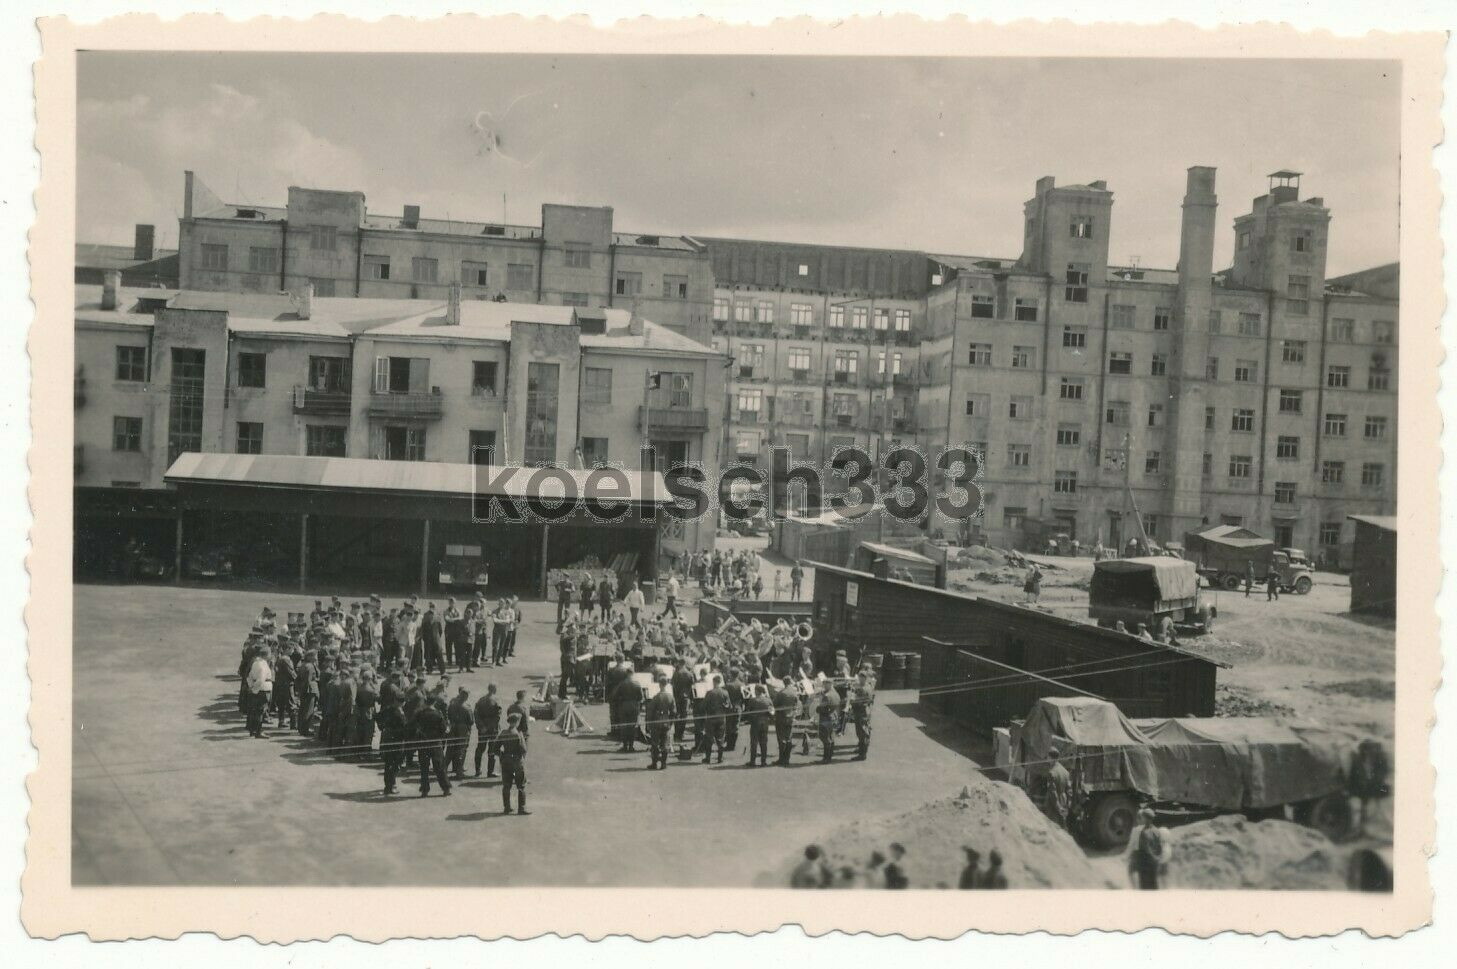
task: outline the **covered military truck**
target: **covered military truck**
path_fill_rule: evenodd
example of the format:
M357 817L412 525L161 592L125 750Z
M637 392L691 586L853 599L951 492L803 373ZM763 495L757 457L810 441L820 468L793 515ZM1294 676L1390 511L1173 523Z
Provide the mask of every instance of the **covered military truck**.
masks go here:
M1095 563L1089 591L1089 616L1101 626L1110 628L1122 621L1127 632L1136 633L1138 625L1146 625L1150 632L1157 633L1165 619L1186 630L1206 633L1212 630L1217 612L1215 608L1200 601L1197 574L1193 563L1169 556L1149 556L1123 559L1106 559Z
M1199 573L1212 585L1230 590L1241 588L1252 568L1256 584L1263 585L1269 573L1274 572L1278 578L1281 591L1307 594L1313 586L1313 570L1301 550L1284 548L1277 549L1274 542L1248 529L1230 525L1222 525L1185 534L1186 558L1197 564Z
M1012 724L1010 778L1036 801L1043 796L1049 764L1048 751L1055 747L1072 780L1073 802L1068 824L1073 833L1103 847L1116 848L1128 842L1141 806L1190 817L1239 812L1256 819L1288 816L1337 840L1350 832L1353 819L1349 795L1360 743L1351 735L1281 717L1130 719L1108 700L1076 697L1040 699L1021 724Z

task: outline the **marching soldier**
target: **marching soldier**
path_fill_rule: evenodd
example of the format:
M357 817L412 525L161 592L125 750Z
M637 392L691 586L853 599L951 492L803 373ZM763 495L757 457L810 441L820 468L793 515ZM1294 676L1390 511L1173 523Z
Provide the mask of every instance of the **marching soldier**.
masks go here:
M518 729L521 719L519 714L513 712L508 715L506 726L497 734L496 742L502 770L502 795L505 814L513 814L511 796L513 785L518 793L518 807L516 813L527 816L530 812L526 808L525 788L526 778L524 765L526 746L524 738Z

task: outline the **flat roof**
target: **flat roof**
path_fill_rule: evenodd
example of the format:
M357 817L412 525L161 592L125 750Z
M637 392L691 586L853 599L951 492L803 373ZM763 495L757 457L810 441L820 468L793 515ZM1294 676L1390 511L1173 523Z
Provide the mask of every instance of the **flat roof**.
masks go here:
M551 469L551 474L542 478L540 491L533 493L528 485L537 469L503 467L487 467L465 464L286 455L251 455L188 452L180 455L164 475L164 481L176 484L232 485L314 490L331 490L466 498L480 494L525 499L531 492L550 502L564 495L563 474L573 482L578 496L640 504L668 504L672 499L661 473L615 469L622 477L612 480L582 469Z

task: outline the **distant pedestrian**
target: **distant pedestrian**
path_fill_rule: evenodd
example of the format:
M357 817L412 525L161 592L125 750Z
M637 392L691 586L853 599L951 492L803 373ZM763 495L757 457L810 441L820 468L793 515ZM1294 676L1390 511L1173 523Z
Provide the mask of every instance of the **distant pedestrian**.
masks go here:
M1167 847L1162 831L1154 824L1154 812L1147 807L1140 809L1138 816L1140 826L1134 833L1128 864L1129 876L1135 888L1142 890L1157 890L1160 886L1161 875L1167 862Z
M808 845L804 851L804 859L796 866L791 874L790 883L791 888L800 889L820 889L829 887L833 875L823 857L822 849L816 845Z
M889 847L889 861L884 868L885 888L895 890L909 889L909 881L902 864L905 853L904 847L898 843L892 843Z
M1245 580L1245 597L1248 598L1255 583L1255 572L1253 562L1247 562Z
M1039 601L1042 578L1042 574L1038 566L1034 564L1030 566L1024 581L1024 591L1031 602Z
M989 864L987 869L981 876L979 887L985 889L1008 889L1008 881L1002 869L1003 859L998 850L994 849L989 852L988 860Z
M980 881L982 874L979 867L980 853L974 848L970 846L964 846L963 851L966 857L966 864L960 876L958 889L978 889L982 887Z
M1071 779L1067 768L1060 763L1060 751L1055 747L1048 750L1048 759L1052 762L1047 774L1046 805L1048 815L1061 826L1066 828L1071 805Z
M1266 582L1267 602L1273 600L1278 601L1280 594L1280 588L1278 574L1273 570L1267 573Z
M510 713L506 725L496 738L502 773L503 814L513 814L512 795L513 786L517 793L517 807L515 813L524 816L530 813L527 809L525 796L526 776L524 762L527 751L525 739L519 728L522 722L520 714Z

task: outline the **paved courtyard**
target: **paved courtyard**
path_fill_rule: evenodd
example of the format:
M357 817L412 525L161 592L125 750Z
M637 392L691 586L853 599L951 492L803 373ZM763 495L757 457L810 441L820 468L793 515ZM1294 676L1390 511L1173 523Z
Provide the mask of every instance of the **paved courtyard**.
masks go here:
M76 884L735 886L757 885L805 844L856 818L887 816L980 782L962 739L920 723L911 691L884 691L878 698L870 760L852 763L852 738L830 767L797 756L792 768L745 769L743 746L719 767L673 761L667 772L646 771L647 754L622 754L601 735L607 720L601 704L582 709L599 734L569 739L547 731L547 722L533 722L527 768L531 817L502 816L497 780L469 779L450 797L419 798L412 778L397 796L383 797L379 765L341 762L322 754L313 742L284 731L251 740L236 709L236 666L243 636L265 603L282 614L311 608L312 597L227 590L136 586L79 586L75 589L72 871ZM456 677L476 695L494 681L503 696L534 686L558 665L551 603L525 603L526 621L512 665Z

